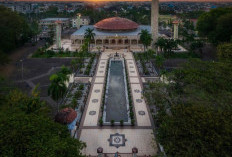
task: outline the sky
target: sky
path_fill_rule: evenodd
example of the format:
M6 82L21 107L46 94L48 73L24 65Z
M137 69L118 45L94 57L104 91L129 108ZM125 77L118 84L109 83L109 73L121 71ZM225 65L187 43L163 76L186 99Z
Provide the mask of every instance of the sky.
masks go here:
M17 1L96 1L94 2L99 1L131 1L129 2L134 1L152 1L150 0L14 0ZM177 2L232 2L232 0L160 0L160 2L176 1Z

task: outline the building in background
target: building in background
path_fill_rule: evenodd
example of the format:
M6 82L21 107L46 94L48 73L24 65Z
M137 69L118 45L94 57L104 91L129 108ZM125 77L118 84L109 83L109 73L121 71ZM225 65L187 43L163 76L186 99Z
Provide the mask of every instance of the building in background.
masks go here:
M43 19L39 21L39 25L41 32L41 36L39 37L44 38L48 37L48 32L51 31L55 31L56 25L56 21L60 21L61 25L61 30L64 30L70 27L71 23L70 25L70 19L68 18L47 18Z
M5 3L1 4L8 8L12 10L13 11L20 13L26 14L28 13L32 13L33 11L33 7L31 3L23 3L25 2L19 3L12 3L8 2L10 3Z
M75 17L71 19L72 27L75 28L80 27L78 29L82 26L89 25L90 24L90 20L89 16L82 16L76 15L80 17L78 18L79 17Z

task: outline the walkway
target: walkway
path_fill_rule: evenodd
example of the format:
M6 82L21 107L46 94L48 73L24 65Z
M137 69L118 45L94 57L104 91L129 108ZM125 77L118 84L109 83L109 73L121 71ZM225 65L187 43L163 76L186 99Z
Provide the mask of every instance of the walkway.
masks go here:
M86 108L83 115L82 121L80 126L79 137L80 140L86 143L87 147L82 152L87 155L96 156L98 147L102 147L105 153L113 153L117 152L122 153L131 153L132 147L138 147L138 155L155 155L157 152L157 146L155 140L153 132L152 119L150 115L149 109L144 101L141 93L142 89L142 82L138 74L138 72L132 53L121 50L117 52L121 54L125 54L126 63L129 73L129 79L131 87L137 124L136 126L122 126L124 127L117 126L113 127L107 126L102 127L98 126L98 122L100 113L100 107L103 89L107 63L107 61L109 58L110 54L115 53L116 51L112 50L108 50L108 52L104 52L100 57L96 74L92 79L92 85L89 97Z

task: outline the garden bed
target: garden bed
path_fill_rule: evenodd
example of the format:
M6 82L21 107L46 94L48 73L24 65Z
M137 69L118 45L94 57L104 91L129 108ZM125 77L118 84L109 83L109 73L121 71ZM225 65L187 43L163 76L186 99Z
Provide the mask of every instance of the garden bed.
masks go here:
M136 63L140 76L153 77L159 76L158 75L158 74L152 60L154 60L154 57L149 54L149 55L145 53L134 53L134 57L136 61Z

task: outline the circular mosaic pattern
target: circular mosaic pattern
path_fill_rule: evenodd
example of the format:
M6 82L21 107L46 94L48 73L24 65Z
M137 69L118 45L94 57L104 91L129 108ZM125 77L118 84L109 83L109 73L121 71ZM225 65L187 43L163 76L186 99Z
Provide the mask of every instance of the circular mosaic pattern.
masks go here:
M103 71L99 71L99 73L103 73Z
M142 103L142 100L140 99L136 99L137 104L138 103Z
M105 62L101 62L101 64L105 64Z
M141 115L145 115L145 112L143 111L138 111L138 114Z
M130 71L131 73L135 73L135 71Z
M114 140L115 143L120 143L121 141L122 140L118 137L115 137Z
M101 90L97 89L93 91L96 93L99 93L100 91Z
M100 68L104 68L104 66L100 66Z
M92 101L93 103L97 103L98 101L98 99L93 99Z
M96 113L96 111L91 111L90 110L89 115L95 115Z
M137 89L134 90L135 93L139 93L141 91Z

